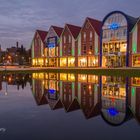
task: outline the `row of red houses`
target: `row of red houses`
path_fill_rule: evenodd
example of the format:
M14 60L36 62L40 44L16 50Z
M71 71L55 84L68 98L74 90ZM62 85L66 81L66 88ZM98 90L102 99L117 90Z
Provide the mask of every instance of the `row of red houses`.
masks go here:
M65 24L64 28L55 26L51 26L48 31L44 31L36 30L31 46L32 50L32 66L43 67L102 67L140 67L140 18L136 18L129 16L122 12L119 11L115 11L110 13L105 17L103 21L101 21L87 17L84 22L84 24L80 27L75 25Z

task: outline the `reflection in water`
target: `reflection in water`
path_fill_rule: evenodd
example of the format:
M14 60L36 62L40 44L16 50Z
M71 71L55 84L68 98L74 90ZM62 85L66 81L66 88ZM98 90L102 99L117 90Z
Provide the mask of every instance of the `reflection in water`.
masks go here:
M17 89L26 87L27 82L29 82L32 88L31 89L37 105L49 105L52 110L61 109L59 108L64 108L65 112L70 112L78 110L82 111L86 119L93 118L100 115L104 121L111 125L115 126L120 125L129 120L133 118L140 122L140 77L134 77L130 78L126 77L101 76L85 74L58 73L34 73L30 74L9 74L0 76L0 91L2 88L2 82L7 82L8 85L17 85Z
M129 120L134 116L138 120L140 120L140 97L139 93L140 87L140 78L115 77L111 76L100 76L84 74L80 74L60 73L61 74L55 73L32 73L33 87L33 94L40 94L41 97L45 98L45 103L43 99L41 104L44 104L48 103L51 109L64 108L66 112L70 112L79 109L81 109L84 115L87 119L100 115L102 116L103 120L112 125L119 125ZM40 81L40 84L36 84L35 85L36 81ZM40 88L40 91L35 91L36 88ZM38 99L35 98L37 103Z
M129 116L129 114L127 114L128 109L129 111L127 100L128 92L127 94L128 89L128 85L127 82L128 82L127 78L123 77L110 77L102 76L101 91L102 95L101 96L102 106L101 110L101 114L104 120L109 123L113 125L118 125L124 122Z

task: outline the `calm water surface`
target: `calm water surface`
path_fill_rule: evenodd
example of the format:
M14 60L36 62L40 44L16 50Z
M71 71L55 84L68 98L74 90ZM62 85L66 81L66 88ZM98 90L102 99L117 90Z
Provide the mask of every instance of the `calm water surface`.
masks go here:
M84 74L56 73L33 73L31 74L14 74L0 75L0 140L48 140L93 140L111 139L115 140L122 139L133 140L139 140L140 128L140 77L123 77L101 76Z

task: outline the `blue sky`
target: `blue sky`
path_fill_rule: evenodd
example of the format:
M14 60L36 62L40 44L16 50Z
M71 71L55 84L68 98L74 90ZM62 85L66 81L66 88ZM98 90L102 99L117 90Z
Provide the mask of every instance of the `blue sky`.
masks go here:
M69 23L79 25L81 26L83 24L84 20L87 16L101 20L103 19L105 15L112 11L116 10L120 10L130 15L135 17L139 17L140 15L140 0L0 0L0 45L1 43L3 50L7 47L9 47L16 44L16 41L19 41L19 43L24 45L25 47L29 48L32 39L35 31L37 29L48 30L48 28L52 25L60 26L63 27L65 23Z

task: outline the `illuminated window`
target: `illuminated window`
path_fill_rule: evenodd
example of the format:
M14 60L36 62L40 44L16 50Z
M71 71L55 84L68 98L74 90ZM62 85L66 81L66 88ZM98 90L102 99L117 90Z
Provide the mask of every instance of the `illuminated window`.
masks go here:
M92 40L93 34L91 30L90 33L90 40Z
M83 35L84 41L86 40L86 33L85 31Z

